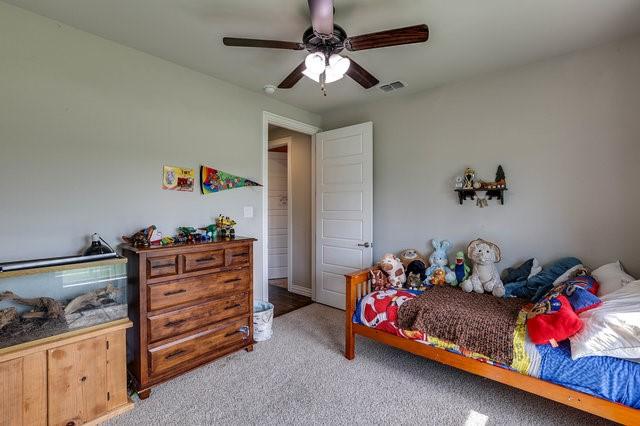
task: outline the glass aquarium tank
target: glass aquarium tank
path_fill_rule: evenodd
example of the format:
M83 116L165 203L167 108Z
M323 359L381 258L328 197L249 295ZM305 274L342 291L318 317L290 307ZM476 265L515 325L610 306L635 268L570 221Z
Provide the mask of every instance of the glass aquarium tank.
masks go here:
M102 260L85 261L85 258L76 258L67 262L63 259L56 259L23 263L3 264L8 266L0 270L0 349L88 327L94 326L128 317L126 288L127 290L126 259L112 255L112 257Z

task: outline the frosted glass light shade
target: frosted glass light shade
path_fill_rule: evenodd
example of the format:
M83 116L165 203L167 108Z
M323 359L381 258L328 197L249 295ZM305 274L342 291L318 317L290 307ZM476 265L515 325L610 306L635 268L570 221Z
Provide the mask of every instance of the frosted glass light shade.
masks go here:
M321 52L317 52L309 54L306 58L305 63L306 69L310 71L315 74L321 74L325 69L325 57Z
M315 81L315 82L319 82L320 80L320 74L322 73L315 73L310 70L308 68L303 71L303 75Z
M331 68L333 72L340 75L344 75L350 67L350 60L337 54L332 54L329 59L329 68Z
M325 71L325 82L326 84L334 82L341 79L345 75L338 74L327 68ZM314 81L319 83L321 74L314 73L307 69L303 70L303 74Z
M332 69L331 67L327 67L325 70L325 83L331 83L341 79L344 75L343 73L339 73Z

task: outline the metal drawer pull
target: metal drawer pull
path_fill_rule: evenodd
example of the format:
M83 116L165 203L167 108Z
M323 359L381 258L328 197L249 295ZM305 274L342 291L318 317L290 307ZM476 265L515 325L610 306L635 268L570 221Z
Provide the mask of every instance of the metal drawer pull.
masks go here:
M238 329L238 330L231 332L226 333L225 336L226 337L230 337L236 334L241 333L246 335L244 336L248 336L249 332L249 327L245 326L243 326Z
M181 289L179 290L172 291L166 292L165 291L164 296L169 296L178 294L182 293L186 293L188 291L185 289Z
M211 257L204 258L200 258L195 260L196 263L205 262L207 262L212 261L216 259L214 256L209 256Z
M179 356L187 352L186 350L178 350L174 352L166 356L165 355L165 360L169 360Z
M230 306L225 307L224 310L228 310L236 308L241 306L242 305L238 303Z
M156 269L168 267L175 267L175 263L166 263L168 264L152 265L151 267L152 269Z
M223 282L225 283L229 283L236 282L241 280L241 278L233 278L235 279L230 279Z
M186 320L188 319L183 319L181 320L171 321L165 324L164 326L170 328L168 327L172 327L180 325L188 321Z
M242 253L238 254L233 254L232 257L242 257L247 255L249 253Z

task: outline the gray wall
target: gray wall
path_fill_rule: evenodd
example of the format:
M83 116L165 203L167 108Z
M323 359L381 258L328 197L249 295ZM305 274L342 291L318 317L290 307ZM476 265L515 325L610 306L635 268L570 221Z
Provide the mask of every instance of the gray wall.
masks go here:
M312 235L312 219L311 202L312 198L311 175L311 137L288 129L277 128L269 132L269 139L273 140L287 137L291 138L290 150L291 162L291 198L290 202L292 206L292 254L292 284L311 289Z
M314 125L320 125L320 117L246 90L0 2L0 260L66 255L79 252L88 242L86 235L98 231L111 243L117 243L121 235L131 233L150 224L156 224L166 233L173 233L178 225L208 225L219 212L238 219L237 233L259 238L255 248L255 298L262 298L261 188L244 188L203 196L197 188L192 194L161 190L161 172L163 164L196 168L203 164L261 181L262 110L266 110ZM255 206L253 219L243 219L243 206Z
M500 244L504 257L502 269L534 255L544 262L566 255L576 255L593 267L620 258L629 271L640 277L640 259L637 255L640 233L638 218L640 203L640 38L634 38L617 44L589 50L504 72L485 76L412 96L391 96L383 101L331 111L323 116L323 128L330 129L367 121L374 122L374 257L411 246L430 254L428 240L434 237L451 239L459 249L475 237L482 237ZM491 202L488 208L480 209L471 202L458 206L451 180L468 166L474 167L482 179L493 180L498 163L503 165L510 189L504 207Z

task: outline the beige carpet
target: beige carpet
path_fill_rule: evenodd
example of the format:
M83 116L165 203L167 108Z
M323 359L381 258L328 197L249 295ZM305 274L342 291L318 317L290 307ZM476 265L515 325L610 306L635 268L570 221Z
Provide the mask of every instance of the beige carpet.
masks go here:
M134 410L113 420L112 425L158 425L327 424L518 425L581 425L606 424L601 419L564 406L464 372L361 338L357 340L355 361L348 361L342 356L343 342L343 312L323 305L314 304L274 319L274 337L269 341L257 344L253 353L240 352L157 387L148 400L136 402Z

